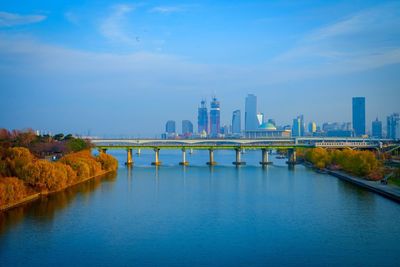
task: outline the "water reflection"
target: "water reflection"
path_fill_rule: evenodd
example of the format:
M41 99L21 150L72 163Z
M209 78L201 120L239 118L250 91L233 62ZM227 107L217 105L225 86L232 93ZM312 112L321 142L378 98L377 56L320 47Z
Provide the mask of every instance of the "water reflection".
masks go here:
M133 187L132 176L133 166L131 165L129 165L125 168L127 169L127 173L128 187L129 192L132 192L132 185Z
M374 204L376 200L377 199L375 194L373 194L369 191L360 187L355 186L348 182L340 180L338 180L338 190L346 196L350 195L354 198L355 196L357 200L361 201L363 206L366 204L366 205L370 207L375 205Z
M117 172L112 172L95 178L53 194L47 196L43 196L37 200L1 213L0 214L0 234L5 232L11 227L16 225L25 218L40 218L40 220L51 221L57 213L65 208L78 196L87 198L99 187L102 182L114 182L117 176Z

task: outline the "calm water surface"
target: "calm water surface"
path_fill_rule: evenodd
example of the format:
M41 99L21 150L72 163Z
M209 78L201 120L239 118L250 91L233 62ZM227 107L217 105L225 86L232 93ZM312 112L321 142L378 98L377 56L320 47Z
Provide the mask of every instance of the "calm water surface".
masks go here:
M149 166L154 156L150 151L135 157L135 168L129 169L124 166L125 152L114 152L121 164L117 174L93 180L19 208L0 214L0 266L241 266L400 266L400 205L330 176L316 173L301 166L289 169L282 160L274 159L274 165L263 169L258 165L261 152L249 152L243 156L249 166L235 168L231 163L235 157L233 152L217 151L214 158L221 164L212 168L205 166L207 151L197 152L187 158L193 166L183 167L176 165L181 160L179 151L160 151L164 166L157 168Z

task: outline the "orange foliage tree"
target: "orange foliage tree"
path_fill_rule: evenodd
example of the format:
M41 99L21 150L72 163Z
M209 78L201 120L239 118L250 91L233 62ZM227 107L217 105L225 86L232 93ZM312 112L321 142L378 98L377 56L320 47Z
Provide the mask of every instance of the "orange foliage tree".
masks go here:
M307 151L305 155L305 159L313 164L316 168L324 168L330 165L334 165L335 167L343 170L357 176L366 177L370 179L376 180L381 179L383 174L381 164L373 152L369 151L357 151L348 149L342 150L327 150L323 148L315 148Z
M7 204L14 203L22 199L27 196L28 190L23 181L17 178L13 177L6 177L4 178L0 178L0 206Z
M96 158L97 161L100 162L101 165L103 170L108 171L115 171L118 167L118 161L112 156L104 153L100 153Z
M77 176L79 180L81 180L93 176L100 174L102 171L102 166L90 152L90 150L86 150L75 153L69 154L61 158L59 162L70 166L73 170L77 172Z
M31 131L22 132L0 129L0 205L13 203L25 197L30 193L35 192L47 192L59 190L76 183L86 178L92 177L101 174L105 171L112 171L117 169L118 163L116 159L110 155L102 154L96 157L92 155L90 149L68 154L63 157L57 162L52 162L45 160L37 159L28 148L22 147L13 147L11 143L18 143L22 145L33 144L36 135ZM85 141L78 141L77 143L81 148L83 143L87 148L91 145ZM70 141L72 137L65 139Z

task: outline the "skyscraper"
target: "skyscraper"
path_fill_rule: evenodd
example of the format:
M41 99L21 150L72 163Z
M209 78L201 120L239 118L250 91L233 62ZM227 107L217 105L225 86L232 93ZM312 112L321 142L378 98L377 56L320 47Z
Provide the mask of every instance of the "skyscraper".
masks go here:
M312 134L316 132L317 131L317 127L315 122L310 122L308 126L308 132Z
M206 103L206 101L202 99L200 107L198 109L198 132L199 134L203 133L203 130L207 135L208 133L208 113Z
M399 113L395 113L387 117L387 138L392 139L400 139L400 117Z
M220 102L214 97L211 103L210 114L210 135L213 137L217 137L220 132Z
M259 112L258 111L257 116L258 126L262 125L265 121L264 120L265 118L263 113Z
M252 94L248 94L245 101L245 129L246 131L257 130L259 125L258 126L257 113L257 98L256 96Z
M377 138L382 138L382 122L377 119L379 118L376 118L376 120L372 122L372 137Z
M182 134L186 136L189 136L193 134L193 125L191 121L187 120L183 120L182 123Z
M365 97L353 97L352 102L352 118L353 128L356 136L360 136L365 135L366 124Z
M240 134L241 132L241 114L240 110L236 110L233 112L232 119L232 133L235 134Z
M171 120L170 120L168 121L167 121L165 129L165 132L170 135L173 134L177 133L176 132L176 125L175 121Z
M300 136L304 136L305 134L305 128L304 115L299 115L298 118L300 121Z
M291 137L297 137L301 136L301 121L300 117L296 117L298 118L293 119L292 131L291 135L293 136Z

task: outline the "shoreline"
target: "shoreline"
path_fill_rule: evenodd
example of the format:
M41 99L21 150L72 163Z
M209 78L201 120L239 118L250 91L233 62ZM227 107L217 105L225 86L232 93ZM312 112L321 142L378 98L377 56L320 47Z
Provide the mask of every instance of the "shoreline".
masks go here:
M322 171L325 173L340 179L341 180L348 182L372 192L398 203L400 203L400 187L396 187L388 185L384 185L377 181L373 181L360 178L354 176L341 171L334 171L326 168ZM304 162L304 166L314 169L317 173L317 169L314 168L313 165L307 162Z
M56 190L44 192L40 192L29 195L22 199L16 202L0 206L0 212L3 212L34 201L38 199L43 196L46 196L60 192L69 188L87 181L104 175L108 173L115 172L113 171L105 171L101 173L84 179L73 184L67 186L63 188Z

